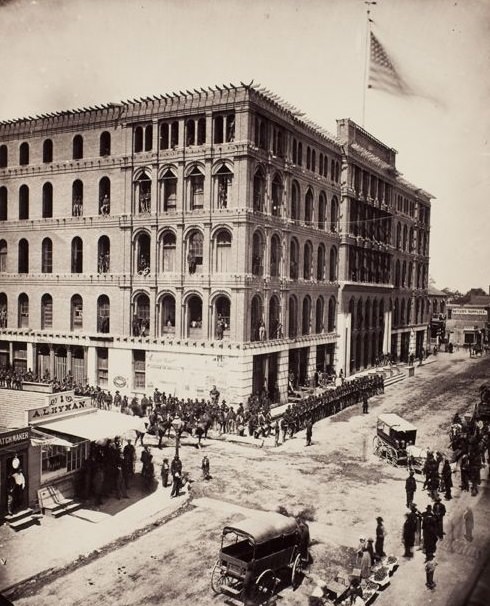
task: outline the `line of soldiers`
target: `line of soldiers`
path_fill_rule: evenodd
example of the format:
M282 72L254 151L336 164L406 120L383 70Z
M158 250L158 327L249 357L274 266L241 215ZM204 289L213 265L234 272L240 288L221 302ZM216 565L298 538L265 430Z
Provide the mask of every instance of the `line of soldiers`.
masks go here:
M284 442L287 434L291 437L300 430L305 428L307 420L315 422L335 414L348 407L359 403L365 399L384 393L384 378L382 374L374 374L352 379L333 389L328 390L318 395L312 395L301 401L288 406L281 420L281 427Z

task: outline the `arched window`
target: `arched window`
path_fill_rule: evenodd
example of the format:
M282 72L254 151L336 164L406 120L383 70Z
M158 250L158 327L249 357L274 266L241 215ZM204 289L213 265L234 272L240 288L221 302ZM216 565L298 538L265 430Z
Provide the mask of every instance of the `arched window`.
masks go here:
M19 190L19 220L25 220L29 219L29 189L27 185L22 185Z
M18 246L18 273L29 273L29 242L25 239L20 239Z
M5 186L1 186L3 187L0 187L0 221L6 221L8 218L8 194L7 189Z
M110 303L108 295L99 295L97 302L97 332L106 334L110 332Z
M0 241L0 273L6 273L7 271L7 259L8 247L7 242L3 239L1 240Z
M172 295L168 294L161 298L160 303L160 318L161 334L174 334L175 332L176 312L175 299Z
M274 235L271 240L270 265L270 273L271 277L280 277L281 250L281 243L279 237L276 235Z
M316 278L319 282L325 280L326 274L326 259L325 246L321 243L318 248L317 255L317 273Z
M214 319L215 323L214 330L214 337L220 340L230 335L231 305L229 298L223 295L216 298L214 309Z
M393 314L393 324L395 327L399 325L400 321L399 314L399 303L398 299L395 299Z
M365 322L364 326L367 330L371 328L371 319L372 321L371 314L371 302L369 298L366 300L365 309Z
M265 200L266 188L266 184L265 177L262 170L260 169L255 172L253 183L253 207L254 211L264 212Z
M406 304L405 299L402 299L401 306L400 319L400 323L402 326L406 324L406 315L405 317L406 309Z
M109 132L105 131L100 135L100 156L104 157L105 156L110 156L111 152L111 136Z
M296 239L292 239L290 245L290 278L296 281L299 277L299 247L298 243Z
M400 261L398 260L396 260L395 267L395 287L399 287L401 282L400 283L401 278L400 269Z
M51 139L46 139L43 143L43 163L51 163L53 160L53 143Z
M224 141L224 116L218 116L215 116L213 121L214 123L214 138L213 140L215 144L222 144Z
M163 174L161 180L161 199L163 203L163 211L165 212L175 210L176 206L177 198L177 177L171 169L167 169Z
M41 269L42 273L52 273L53 269L53 246L51 238L44 238L42 242L42 248Z
M305 199L305 223L308 225L312 225L313 221L313 194L311 190L312 189L309 189L306 194Z
M79 217L83 215L83 182L80 180L75 180L72 185L72 217Z
M251 320L250 333L250 341L258 341L260 337L258 335L264 332L260 330L264 323L263 320L263 309L262 300L259 295L255 295L251 302L251 312L250 316Z
M318 206L318 228L323 230L325 229L326 219L327 200L324 192L320 192Z
M71 308L71 331L78 331L83 329L83 298L77 294L72 296L70 310Z
M187 179L187 185L189 204L190 210L201 210L204 206L204 175L198 167L196 166L189 175Z
M83 273L83 243L80 237L76 237L72 239L71 248L71 273Z
M53 325L53 300L51 294L43 294L41 301L41 329L44 330L51 329Z
M311 169L314 173L316 170L316 152L313 148L312 152L311 161Z
M195 121L192 119L188 119L185 124L186 136L185 140L187 146L191 146L195 145L196 138L195 127Z
M147 275L151 270L150 266L151 256L151 240L150 236L146 233L142 233L137 236L136 240L135 253L136 256L135 261L135 265L137 273L141 275Z
M311 330L311 300L309 296L305 296L303 300L302 309L302 335L306 335L310 334Z
M0 145L0 168L6 168L8 165L8 149L6 145Z
M199 118L197 122L197 145L201 145L205 144L206 140L206 122L205 118Z
M315 330L316 334L320 334L324 332L324 301L322 296L318 297L316 302L315 319Z
M203 336L202 329L203 308L201 296L193 295L188 298L186 307L187 321L187 336L200 338Z
M83 159L83 137L80 135L76 135L73 139L73 159L76 160Z
M48 182L43 185L42 192L42 218L53 218L53 188L52 183Z
M140 214L147 214L151 212L151 180L149 176L144 172L140 177L135 180L135 196L137 207L137 212Z
M198 230L191 232L188 238L187 254L187 258L189 273L191 274L202 271L203 263L203 249L204 241L203 234Z
M18 298L18 328L29 328L29 298L25 293L21 293Z
M262 234L258 231L256 231L253 236L252 253L252 274L255 276L262 276L264 268L264 240Z
M356 326L359 331L363 328L364 317L363 312L363 304L362 299L359 299L357 306L356 321Z
M337 251L336 247L332 247L330 250L329 276L329 281L334 283L337 279Z
M133 309L132 330L132 336L146 337L149 335L150 323L150 303L149 298L146 294L142 293L135 298Z
M23 142L20 146L19 151L19 164L22 165L28 165L29 163L29 145L27 142Z
M0 328L8 328L8 301L7 297L5 293L0 293Z
M109 177L102 177L99 182L99 215L110 215L111 190L111 183Z
M297 164L297 143L296 139L293 139L292 146L292 162L293 164Z
M297 162L298 166L302 166L303 164L303 151L302 144L300 141L298 144L298 155Z
M215 203L217 208L220 209L228 208L229 206L231 191L233 180L233 174L227 166L223 165L215 174L214 179Z
M281 215L282 200L283 194L283 189L282 182L279 175L275 175L275 176L272 182L271 201L272 206L271 211L271 215L278 217Z
M401 249L402 241L401 237L402 231L401 225L402 224L398 223L396 229L396 247L397 249Z
M288 328L288 337L292 338L296 337L298 332L298 307L297 300L295 296L291 295L289 298Z
M337 198L334 196L331 201L330 227L332 232L337 232L338 230L339 212L339 208Z
M311 162L311 150L309 146L307 146L306 155L306 169L309 170L310 170Z
M215 236L216 273L226 273L232 271L232 260L231 255L232 235L227 229L221 229Z
M300 195L299 186L297 182L293 180L291 188L291 211L290 216L293 221L299 221L300 217Z
M313 261L312 246L310 242L306 242L304 246L303 270L303 278L306 280L310 280L312 277L312 269Z
M174 233L170 231L166 231L163 235L161 242L162 242L162 271L167 273L176 272L176 237Z
M335 330L336 326L336 301L334 297L330 297L328 305L328 332L332 332Z
M104 235L99 238L98 243L97 269L97 273L101 274L110 272L110 241L109 237Z
M408 235L408 230L407 225L404 225L403 228L403 242L402 247L404 251L406 251L408 242L407 243Z
M271 298L269 304L269 333L270 339L278 339L283 337L283 332L282 325L280 319L280 304L277 296L273 295Z

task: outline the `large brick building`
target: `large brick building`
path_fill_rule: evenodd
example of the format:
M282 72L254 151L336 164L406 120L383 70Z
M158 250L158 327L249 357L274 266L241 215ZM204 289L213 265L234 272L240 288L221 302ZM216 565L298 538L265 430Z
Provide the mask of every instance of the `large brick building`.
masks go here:
M76 379L123 392L150 393L155 387L184 396L206 396L214 383L228 401L240 401L265 386L275 400L286 398L289 375L302 383L318 369L343 369L346 375L374 364L379 355L391 352L405 359L410 348L422 348L426 334L430 195L404 181L396 170L394 152L349 120L339 120L336 138L307 120L302 113L258 86L240 86L203 89L0 123L0 362L60 377L70 371Z

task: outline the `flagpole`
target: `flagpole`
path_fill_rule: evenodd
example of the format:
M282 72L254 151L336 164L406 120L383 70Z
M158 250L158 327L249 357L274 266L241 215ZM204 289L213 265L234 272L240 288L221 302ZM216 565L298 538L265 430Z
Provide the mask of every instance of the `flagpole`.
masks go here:
M362 127L365 127L366 98L368 86L368 70L370 51L370 8L372 5L376 5L376 1L371 1L365 0L364 3L367 7L366 12L366 31L365 54L364 76L363 83L363 92L362 115Z

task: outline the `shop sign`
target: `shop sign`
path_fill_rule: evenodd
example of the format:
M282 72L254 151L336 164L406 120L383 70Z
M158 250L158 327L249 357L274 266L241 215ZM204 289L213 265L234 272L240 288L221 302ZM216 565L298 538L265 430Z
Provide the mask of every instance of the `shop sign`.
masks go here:
M482 316L486 317L487 315L487 310L483 309L467 308L453 308L452 311L452 315L453 317L458 315L465 316Z
M27 410L28 423L44 420L48 417L50 418L65 415L71 412L76 412L82 410L92 409L94 405L91 398L74 399L73 392L64 392L62 393L52 394L48 401L48 405L43 407Z
M17 429L12 431L8 431L0 434L0 448L8 446L18 446L23 443L28 441L30 438L30 428L20 429L22 430Z

